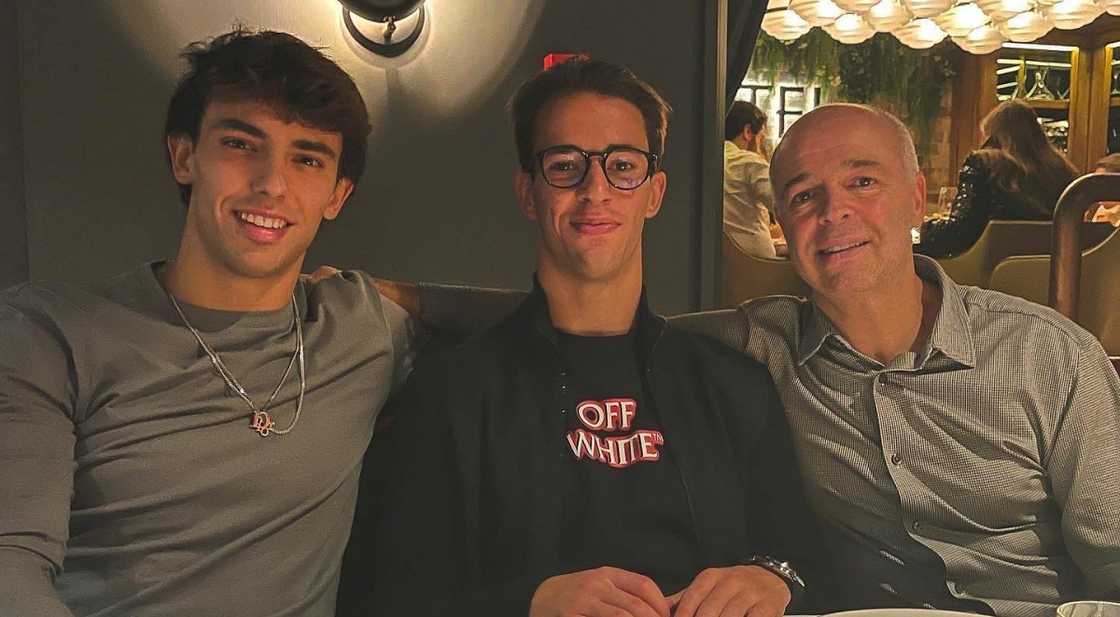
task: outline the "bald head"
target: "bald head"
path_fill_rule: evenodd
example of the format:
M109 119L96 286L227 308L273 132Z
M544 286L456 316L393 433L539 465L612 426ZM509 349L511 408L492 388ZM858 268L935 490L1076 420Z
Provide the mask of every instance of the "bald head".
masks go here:
M874 106L844 103L837 103L819 106L805 114L788 128L773 154L771 164L771 177L776 193L783 190L775 180L789 176L784 168L790 153L796 153L807 143L829 142L845 133L850 137L858 137L862 130L882 131L886 138L884 142L897 151L907 177L912 180L917 176L919 169L915 146L909 130L896 116Z

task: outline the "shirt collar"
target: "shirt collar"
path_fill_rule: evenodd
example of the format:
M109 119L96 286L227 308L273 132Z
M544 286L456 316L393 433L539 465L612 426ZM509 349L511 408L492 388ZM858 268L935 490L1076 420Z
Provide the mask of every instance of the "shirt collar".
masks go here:
M921 279L938 285L942 294L941 305L928 342L921 355L923 359L928 359L935 350L956 361L970 367L975 367L975 350L968 315L960 287L949 277L935 260L922 255L914 255L915 271ZM843 336L815 303L809 302L799 317L802 334L798 344L797 364L802 365L818 352L830 335Z

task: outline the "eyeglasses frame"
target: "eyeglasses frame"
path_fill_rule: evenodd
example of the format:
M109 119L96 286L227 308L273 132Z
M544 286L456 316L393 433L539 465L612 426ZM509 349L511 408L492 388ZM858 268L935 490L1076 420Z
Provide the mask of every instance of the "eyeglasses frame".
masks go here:
M606 180L611 187L623 191L632 191L641 187L658 171L659 155L628 145L612 144L602 151L588 151L571 144L559 144L540 150L535 154L536 166L530 173L534 172L539 170L541 178L551 187L561 189L568 189L580 186L586 179L588 173L591 168L590 161L591 157L598 157L600 167ZM618 187L611 179L606 167L606 160L613 152L624 150L640 153L646 157L648 165L646 174L640 183L632 187ZM544 157L551 152L560 150L574 151L579 153L587 163L583 173L577 181L567 186L558 186L549 181L543 167Z

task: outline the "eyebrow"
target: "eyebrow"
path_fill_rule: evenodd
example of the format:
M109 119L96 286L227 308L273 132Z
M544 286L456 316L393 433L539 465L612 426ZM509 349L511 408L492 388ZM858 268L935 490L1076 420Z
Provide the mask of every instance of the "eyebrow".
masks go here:
M846 168L855 169L874 167L882 167L882 163L869 159L847 159L842 162L841 166ZM786 195L790 187L809 178L810 174L805 171L795 176L783 184L780 195Z
M252 124L233 118L222 118L215 123L215 127L238 131L260 139L268 139L268 135L260 128ZM338 156L334 149L322 142L313 140L301 139L297 139L292 142L293 146L301 150L319 153L336 160Z

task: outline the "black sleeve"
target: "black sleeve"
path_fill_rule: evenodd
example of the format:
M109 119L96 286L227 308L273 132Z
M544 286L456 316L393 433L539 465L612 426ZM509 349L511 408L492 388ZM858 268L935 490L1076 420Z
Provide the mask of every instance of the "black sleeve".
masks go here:
M807 592L788 606L786 613L819 614L836 611L842 605L834 585L834 563L831 553L827 551L818 521L806 499L786 417L776 391L771 383L768 387L766 422L752 447L746 454L752 500L757 506L751 509L749 524L760 550L765 554L789 563L805 582Z
M948 257L962 253L976 243L992 216L992 195L990 174L977 156L972 155L965 162L960 171L957 195L950 209L948 218L928 221L921 227L921 243L915 247L915 252L936 258Z
M392 421L383 423L368 452L362 474L362 485L350 543L344 561L337 616L526 615L539 580L483 581L480 575L481 543L479 518L483 509L479 500L479 441L470 427L478 424L463 422L464 429L457 430L448 402L468 394L422 363L388 410Z
M447 343L457 343L480 333L507 317L525 300L527 293L523 291L442 284L417 283L420 296L420 321L434 332L438 340Z

